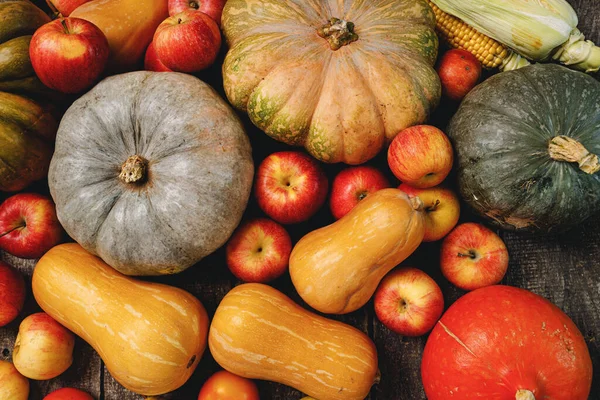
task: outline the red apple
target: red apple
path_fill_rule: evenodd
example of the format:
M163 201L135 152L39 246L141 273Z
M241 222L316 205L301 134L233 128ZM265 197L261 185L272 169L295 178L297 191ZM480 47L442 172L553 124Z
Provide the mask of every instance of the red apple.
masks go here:
M73 388L63 388L52 392L43 398L43 400L94 400L94 398L89 394L81 390Z
M173 16L187 10L196 10L206 14L220 26L222 13L226 0L169 0L168 5L169 15Z
M151 42L146 51L144 62L144 69L149 71L162 72L173 72L163 64L158 57L155 49L154 42Z
M29 48L32 65L39 79L48 87L64 93L78 93L91 87L100 77L106 65L109 54L109 46L106 36L97 26L90 22L79 18L61 18L43 25L34 33Z
M255 193L259 207L270 217L281 224L291 224L306 221L318 211L325 201L328 189L328 181L324 172L316 160L304 153L296 151L285 151L274 153L265 158L259 167L256 174Z
M256 385L252 380L241 377L227 371L219 371L214 374L203 384L197 400L260 400L259 393Z
M284 274L287 269L292 246L290 236L282 226L269 219L262 218L249 221L238 228L231 238L226 248L226 259L228 267L237 278L247 282L254 282L265 283L275 279Z
M404 183L397 187L411 197L419 197L424 204L425 216L425 229L424 242L430 242L439 240L446 236L457 224L460 216L460 203L457 195L450 189L439 186L424 189L414 188Z
M202 12L187 10L168 18L159 25L154 36L154 44L159 60L168 68L174 71L192 73L205 69L214 63L221 45L221 37L218 25L207 15Z
M0 205L0 249L20 258L38 258L61 241L63 235L63 231L57 217L54 203L49 197L33 193L20 193L10 197Z
M502 280L507 270L509 258L507 249L501 238L489 229L478 223L465 223L458 226L443 240L441 250L441 270L446 279L456 286L464 290L473 290L483 287L497 284Z
M82 5L92 0L46 0L46 2L52 11L57 15L63 17L67 17L77 8Z
M482 70L481 64L475 56L468 51L459 49L453 49L446 52L441 59L437 71L441 80L443 94L450 99L455 101L459 101L463 99L469 91L473 89L481 78Z
M389 329L404 336L419 336L423 335L432 329L442 314L444 307L444 300L441 290L435 281L420 269L404 267L394 270L386 276L379 286L375 294L374 301L375 312L379 320Z
M28 379L21 375L17 370L12 363L8 361L0 360L0 399L5 400L27 400L29 396L29 383Z
M388 150L388 164L394 175L403 182L418 188L426 188L438 185L446 178L452 168L453 160L453 148L448 138L442 131L435 127L427 125L418 125L406 129L398 133L392 142Z
M4 326L13 321L21 311L23 307L25 299L25 283L22 275L15 268L4 262L0 261L0 327Z
M344 169L335 177L332 186L330 201L330 208L334 218L339 219L348 213L353 207L370 194L384 188L390 187L389 182L382 172L373 167L367 166L359 166Z
M13 362L18 371L27 378L38 380L46 380L54 378L66 371L72 363L73 359L74 335L44 312L30 315L22 321L15 343L13 353Z

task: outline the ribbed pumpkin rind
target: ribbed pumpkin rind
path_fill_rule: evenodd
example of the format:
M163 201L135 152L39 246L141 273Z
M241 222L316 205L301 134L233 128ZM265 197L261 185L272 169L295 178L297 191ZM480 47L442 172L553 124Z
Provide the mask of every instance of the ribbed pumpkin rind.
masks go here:
M0 191L20 191L30 184L46 176L52 155L54 138L58 124L50 111L33 101L15 94L0 92Z
M389 0L343 2L343 11L335 9L342 3L316 0L287 2L247 0L230 0L225 6L222 22L225 37L230 47L223 66L224 87L228 99L236 108L246 111L254 124L274 139L292 145L303 145L317 160L332 163L360 164L374 157L402 129L425 121L432 109L436 107L441 93L439 79L432 67L437 55L438 41L434 31L435 18L429 6L420 0L393 1ZM318 36L316 30L332 17L353 20L359 40L333 52L326 40ZM384 95L388 90L409 94L404 96ZM388 70L380 68L382 62L393 67ZM381 71L369 76L370 71Z
M41 26L51 21L44 12L29 1L21 0L1 0L0 6L0 91L16 93L27 95L34 95L42 93L46 93L50 90L42 84L37 77L30 62L29 53L29 42L34 32Z
M239 119L227 104L212 88L196 78L186 74L139 71L107 78L86 94L73 103L62 119L49 172L49 188L57 207L57 216L67 233L86 249L126 275L160 275L177 273L191 266L224 244L240 221L250 195L254 170L249 140ZM123 163L134 154L148 160L148 179L140 186L124 183L118 177Z

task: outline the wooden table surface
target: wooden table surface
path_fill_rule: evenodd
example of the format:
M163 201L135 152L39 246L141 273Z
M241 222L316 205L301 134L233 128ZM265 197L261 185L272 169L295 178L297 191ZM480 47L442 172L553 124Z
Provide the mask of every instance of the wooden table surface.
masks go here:
M508 272L502 283L530 290L547 298L566 312L585 336L594 366L593 384L590 399L600 399L600 241L600 215L567 233L551 237L535 237L522 234L499 232L509 249L510 263ZM402 337L386 329L375 317L371 301L365 307L351 314L335 318L353 325L367 333L373 338L378 350L381 382L372 388L370 400L416 400L425 399L420 377L420 360L427 337L414 338ZM82 388L100 400L135 400L145 398L128 391L115 382L96 353L83 340L77 339L73 365L60 377L47 381L32 381L30 400L38 400L51 391L65 386ZM229 272L225 264L224 251L223 248L180 275L152 279L186 289L199 298L212 316L221 298L234 286L240 283ZM439 270L439 242L422 245L403 265L411 265L423 269L438 282L443 291L447 307L465 293L451 285L444 279ZM179 390L163 397L164 399L195 400L202 384L210 374L219 369L207 350L193 377ZM580 17L579 29L594 41L600 44L600 15L596 0L569 0ZM10 360L19 323L27 315L40 310L33 299L30 288L25 309L18 319L0 330L0 358ZM253 126L245 116L241 115L252 141L256 165L268 154L289 148L271 140ZM262 400L295 400L303 397L301 393L283 385L266 382L258 382ZM334 222L326 206L309 222L289 228L294 242L310 230ZM30 279L36 260L21 260L0 251L0 258L19 268ZM443 128L456 107L443 101L430 122ZM306 307L295 292L288 275L285 275L272 284ZM198 76L223 93L218 66ZM245 218L262 215L255 202L251 199ZM379 166L388 173L384 157L380 156L368 164ZM334 165L325 167L330 180L342 167ZM464 208L460 221L479 221ZM28 190L49 193L43 181ZM0 202L8 195L0 193ZM393 183L398 182L390 175Z

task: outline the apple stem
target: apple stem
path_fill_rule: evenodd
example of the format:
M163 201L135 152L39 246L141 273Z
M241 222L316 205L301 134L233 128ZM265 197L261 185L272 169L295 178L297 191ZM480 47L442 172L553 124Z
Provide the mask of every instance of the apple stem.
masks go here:
M458 256L461 257L468 257L472 259L474 259L478 256L477 255L473 250L469 250L468 253L469 254L459 253L458 252Z
M438 199L436 199L435 203L428 207L426 207L426 211L429 212L435 211L439 205L440 204L440 200Z
M18 229L20 229L26 227L25 223L18 225L12 228L6 232L0 234L0 238L1 238L5 236Z
M66 34L70 34L71 33L67 25L66 21L67 20L63 18L61 21L61 25L62 25Z
M190 7L194 9L199 9L200 7L197 1L190 1L189 4Z

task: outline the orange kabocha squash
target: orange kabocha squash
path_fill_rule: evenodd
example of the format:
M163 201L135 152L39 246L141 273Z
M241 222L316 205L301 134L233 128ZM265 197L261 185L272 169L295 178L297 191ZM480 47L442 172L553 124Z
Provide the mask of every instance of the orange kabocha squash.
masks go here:
M35 268L32 280L33 293L37 302L46 313L90 344L99 354L114 378L127 389L145 395L161 394L175 390L184 384L193 373L205 349L209 321L204 307L194 296L180 289L159 284L140 281L124 276L110 267L99 258L91 255L75 242L54 247L41 258Z
M167 0L93 0L82 5L73 11L70 16L84 19L90 21L100 28L107 38L110 46L109 68L115 71L124 71L132 69L142 58L159 24L168 17Z
M373 294L382 278L392 269L410 255L420 244L424 235L424 226L423 203L416 197L410 198L402 191L395 189L383 189L369 196L362 201L349 213L335 223L309 233L297 243L292 252L289 265L291 278L296 289L300 295L310 306L323 313L342 314L352 312L363 306Z
M327 319L307 311L277 290L267 285L251 283L235 287L224 297L216 311L209 331L209 345L212 356L226 370L246 378L268 380L288 385L320 400L363 400L368 394L377 377L377 354L375 346L369 337L355 328L340 322Z

